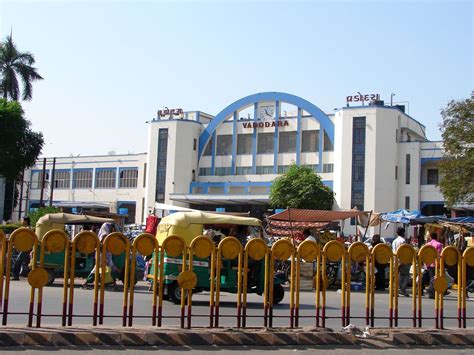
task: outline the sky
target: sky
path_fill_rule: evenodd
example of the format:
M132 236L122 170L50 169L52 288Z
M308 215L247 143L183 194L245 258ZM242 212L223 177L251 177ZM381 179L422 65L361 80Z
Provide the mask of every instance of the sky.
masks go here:
M216 115L229 104L247 95L267 91L287 92L304 98L328 113L344 106L346 95L379 93L386 102L390 102L390 94L395 93L394 101L409 101L409 115L425 125L429 140L440 140L440 111L450 100L468 98L473 90L473 1L180 1L46 1L0 0L0 32L2 39L11 32L19 50L33 52L37 67L44 80L33 85L33 101L22 103L33 129L43 132L45 140L43 156L97 155L110 153L138 153L147 151L147 123L164 107L197 110Z

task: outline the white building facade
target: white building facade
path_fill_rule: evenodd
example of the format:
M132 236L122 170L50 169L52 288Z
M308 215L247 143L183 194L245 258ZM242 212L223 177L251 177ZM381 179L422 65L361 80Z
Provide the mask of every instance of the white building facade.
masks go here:
M335 209L355 208L377 212L392 211L400 208L421 209L425 215L443 213L444 199L437 186L439 177L437 163L442 156L442 143L427 140L424 126L404 112L401 106L386 106L379 100L367 105L341 108L327 115L314 104L297 96L276 92L267 92L247 96L231 104L214 116L199 111L185 112L181 110L161 111L157 118L148 123L148 152L141 154L66 158L56 158L54 183L51 177L53 159L47 158L47 186L54 184L53 204L68 206L85 204L108 207L114 213L126 209L134 222L141 223L157 202L206 210L250 211L252 215L259 216L268 211L270 186L273 179L286 171L291 164L309 167L321 176L323 182L335 192ZM33 207L40 201L37 181L41 181L42 159L28 172L30 184L27 207ZM49 197L47 188L44 192L44 201Z

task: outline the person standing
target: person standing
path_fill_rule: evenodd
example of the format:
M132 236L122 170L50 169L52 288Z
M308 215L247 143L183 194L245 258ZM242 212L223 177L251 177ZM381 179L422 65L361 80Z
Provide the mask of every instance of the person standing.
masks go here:
M435 263L431 263L433 264L427 265L427 270L429 275L430 281L429 287L428 290L428 294L429 298L434 299L435 295L434 284L433 284L435 276ZM435 232L431 232L430 235L431 240L430 241L426 243L426 245L430 245L436 249L438 255L440 255L442 251L443 247L442 243L437 240L438 238L437 234Z
M375 265L377 272L375 275L375 290L385 291L385 271L387 264L380 264L376 261L375 260ZM372 236L371 249L372 249L377 245L382 243L381 239L379 234L376 234Z
M303 230L304 240L308 240L313 241L319 244L320 244L320 240L314 236L312 234L310 229Z
M12 272L13 276L12 280L13 280L17 281L21 279L19 278L22 265L26 262L28 261L30 253L29 251L25 252L19 252L18 256L13 265ZM22 227L29 228L31 228L30 224L31 222L30 217L26 216L22 218Z
M408 284L409 278L410 264L406 265L399 265L399 293L404 296L409 297L409 295L406 289ZM392 250L395 255L398 249L401 245L406 244L405 234L405 230L402 226L397 229L397 237L392 243Z

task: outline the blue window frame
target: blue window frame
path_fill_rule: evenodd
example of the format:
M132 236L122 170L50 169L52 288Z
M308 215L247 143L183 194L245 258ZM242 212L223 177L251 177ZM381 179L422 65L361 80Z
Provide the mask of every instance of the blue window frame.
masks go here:
M73 169L73 188L78 189L87 189L92 188L93 173L93 169Z

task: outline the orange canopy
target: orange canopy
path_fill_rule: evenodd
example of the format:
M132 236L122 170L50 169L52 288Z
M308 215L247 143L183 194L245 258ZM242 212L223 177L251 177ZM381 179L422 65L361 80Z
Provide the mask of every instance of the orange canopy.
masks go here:
M355 210L341 210L337 211L327 210L319 210L297 209L288 209L282 212L269 216L268 218L273 221L280 221L303 222L327 222L343 220L349 218L357 217L361 215L366 214L367 212Z

